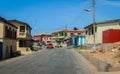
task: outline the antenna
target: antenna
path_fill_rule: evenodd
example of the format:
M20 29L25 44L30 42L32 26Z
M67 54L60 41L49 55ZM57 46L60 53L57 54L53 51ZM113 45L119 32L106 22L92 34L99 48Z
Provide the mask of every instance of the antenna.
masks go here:
M37 27L36 22L36 18L34 21L34 35L36 35Z
M67 25L65 25L65 30L67 30Z

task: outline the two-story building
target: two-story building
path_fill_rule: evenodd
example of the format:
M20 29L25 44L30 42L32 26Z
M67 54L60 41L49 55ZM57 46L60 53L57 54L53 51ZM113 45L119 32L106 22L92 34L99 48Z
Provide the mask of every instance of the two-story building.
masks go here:
M32 46L32 42L31 29L32 29L28 24L21 21L15 20L10 20L8 21L18 27L17 32L17 50L21 51L21 54L25 54L33 52L31 50Z
M116 19L118 20L111 20L103 22L100 22L96 23L95 28L95 43L97 44L101 44L103 39L102 36L103 31L111 29L120 29L120 19ZM93 24L91 24L85 27L86 31L86 43L89 44L93 44L93 38L94 40L93 34L94 36L93 29Z
M55 41L53 40L58 41L63 41L66 36L67 38L67 31L69 30L60 30L62 31L57 31L52 33L52 40Z
M68 45L74 44L76 40L75 39L75 37L72 36L82 36L83 35L83 30L61 30L61 31L57 31L57 32L52 33L52 42L57 45L57 44L60 44L60 43L66 43ZM79 42L78 39L77 42ZM58 43L56 44L56 43ZM79 38L79 37L78 37Z
M42 33L38 35L34 35L33 38L35 43L39 43L46 44L50 42L51 42L51 35L47 33Z
M12 53L16 52L17 50L15 49L17 49L16 45L17 39L16 41L17 27L16 26L10 23L5 19L1 17L0 18L0 60L5 59L12 57Z

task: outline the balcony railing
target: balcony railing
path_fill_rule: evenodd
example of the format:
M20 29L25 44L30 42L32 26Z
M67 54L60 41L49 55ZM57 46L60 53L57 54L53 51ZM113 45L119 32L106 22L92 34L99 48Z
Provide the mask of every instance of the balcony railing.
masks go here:
M21 36L25 36L25 32L20 32L19 35Z

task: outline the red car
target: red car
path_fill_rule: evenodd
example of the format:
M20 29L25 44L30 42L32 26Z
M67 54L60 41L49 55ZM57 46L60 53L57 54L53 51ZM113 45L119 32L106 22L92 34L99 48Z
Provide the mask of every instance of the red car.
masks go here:
M54 44L47 44L46 48L50 49L54 48L53 45Z

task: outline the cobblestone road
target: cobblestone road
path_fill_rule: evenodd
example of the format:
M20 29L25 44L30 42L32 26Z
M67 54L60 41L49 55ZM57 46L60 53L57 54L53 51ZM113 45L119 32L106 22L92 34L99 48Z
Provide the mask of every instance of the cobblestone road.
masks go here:
M31 54L15 58L1 62L0 63L0 74L96 74L97 69L93 66L85 59L79 54L73 50L71 49L61 49L55 48L57 49L45 49Z

